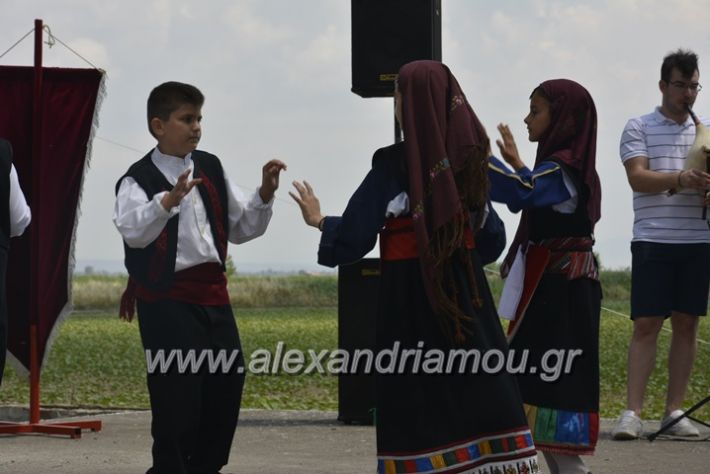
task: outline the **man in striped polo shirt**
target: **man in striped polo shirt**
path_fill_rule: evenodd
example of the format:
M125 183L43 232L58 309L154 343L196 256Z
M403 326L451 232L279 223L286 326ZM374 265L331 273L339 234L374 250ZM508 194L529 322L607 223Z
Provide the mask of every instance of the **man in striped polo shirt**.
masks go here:
M659 88L662 94L662 105L649 114L628 121L621 137L620 153L633 193L634 216L632 254L631 316L634 326L628 354L627 405L612 433L615 439L635 439L642 435L641 411L647 382L655 364L657 338L665 318L671 317L672 339L669 355L669 376L664 425L683 414L681 409L696 353L696 340L699 316L706 314L710 276L710 226L703 218L704 190L710 188L710 174L695 170L683 170L687 154L695 139L696 129L688 110L694 103L701 88L696 54L690 51L679 50L664 57ZM678 436L699 436L698 430L686 417L666 432ZM675 188L677 193L668 193Z

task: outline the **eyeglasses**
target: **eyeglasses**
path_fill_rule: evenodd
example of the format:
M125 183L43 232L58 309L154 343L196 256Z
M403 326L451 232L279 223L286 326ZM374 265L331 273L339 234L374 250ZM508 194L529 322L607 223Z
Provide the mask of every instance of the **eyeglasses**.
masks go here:
M696 82L687 83L682 81L673 81L669 83L669 84L678 89L681 90L689 89L691 93L699 93L702 89L702 85Z

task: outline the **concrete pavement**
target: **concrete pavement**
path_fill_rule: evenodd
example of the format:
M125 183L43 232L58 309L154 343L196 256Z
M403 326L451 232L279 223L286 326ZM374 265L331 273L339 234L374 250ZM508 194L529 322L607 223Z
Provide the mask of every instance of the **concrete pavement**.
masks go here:
M337 421L335 412L305 411L243 410L234 443L229 465L223 469L222 473L245 474L355 474L375 472L375 432L373 427L345 425ZM62 419L100 419L103 423L102 431L95 433L85 431L81 439L41 435L0 435L0 474L41 474L45 473L88 474L143 474L150 465L150 411L132 411L115 413L99 413L92 416ZM700 440L686 441L659 439L651 443L645 440L617 442L611 440L612 420L603 420L597 455L584 458L594 474L611 473L710 474L710 429L702 427ZM0 419L7 419L11 413L7 407L0 407ZM647 432L657 428L659 423L649 422L646 427ZM546 471L544 460L540 455L540 463Z

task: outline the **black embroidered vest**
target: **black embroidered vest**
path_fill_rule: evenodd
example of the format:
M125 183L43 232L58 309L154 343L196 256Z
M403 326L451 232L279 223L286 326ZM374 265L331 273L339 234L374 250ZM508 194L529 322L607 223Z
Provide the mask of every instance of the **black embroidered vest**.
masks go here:
M563 237L592 237L592 225L587 213L588 190L577 171L563 163L552 160L558 163L572 180L578 192L578 201L575 213L565 214L554 211L552 207L536 208L530 209L529 232L530 241L537 242L543 239Z
M175 269L177 246L179 213L170 218L158 237L145 248L131 248L124 242L125 264L129 274L138 284L154 291L167 291L171 286ZM196 150L191 155L195 167L190 179L202 178L202 182L197 187L205 207L208 219L223 269L227 255L228 227L228 199L222 166L218 158L211 154ZM122 179L128 176L134 179L146 193L149 199L162 191L170 191L173 187L151 160L152 151L131 166L125 175L120 178L116 185L116 194L118 192Z

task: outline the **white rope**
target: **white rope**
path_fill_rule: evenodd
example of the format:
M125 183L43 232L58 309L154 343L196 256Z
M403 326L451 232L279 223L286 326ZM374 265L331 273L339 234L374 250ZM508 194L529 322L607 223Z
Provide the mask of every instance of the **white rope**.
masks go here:
M44 42L51 48L58 42L88 64L95 69L100 69L90 61L84 57L53 34L49 26L45 24L43 27L43 31L47 32L47 40ZM0 55L0 58L4 57L5 55L13 49L26 38L36 30L33 27L32 29Z
M601 309L617 316L622 317L627 320L631 320L629 315L619 312L613 310L602 306ZM702 344L709 345L710 347L710 342L701 339L696 337L697 341ZM492 274L498 275L498 272L487 268L484 268L485 271ZM661 327L662 330L672 335L672 330L665 327Z
M50 48L54 46L55 42L59 42L61 44L77 56L88 64L95 69L100 69L90 61L84 57L65 43L51 32L49 25L44 25L43 29L47 32L48 38L46 43Z
M29 31L16 42L11 46L6 51L1 54L0 53L0 58L4 57L5 55L13 49L27 37L32 33L34 32L34 28L33 28Z
M100 140L125 149L138 153L144 153L144 150L140 150L136 148L126 145L117 142L100 136L96 135L95 138Z

